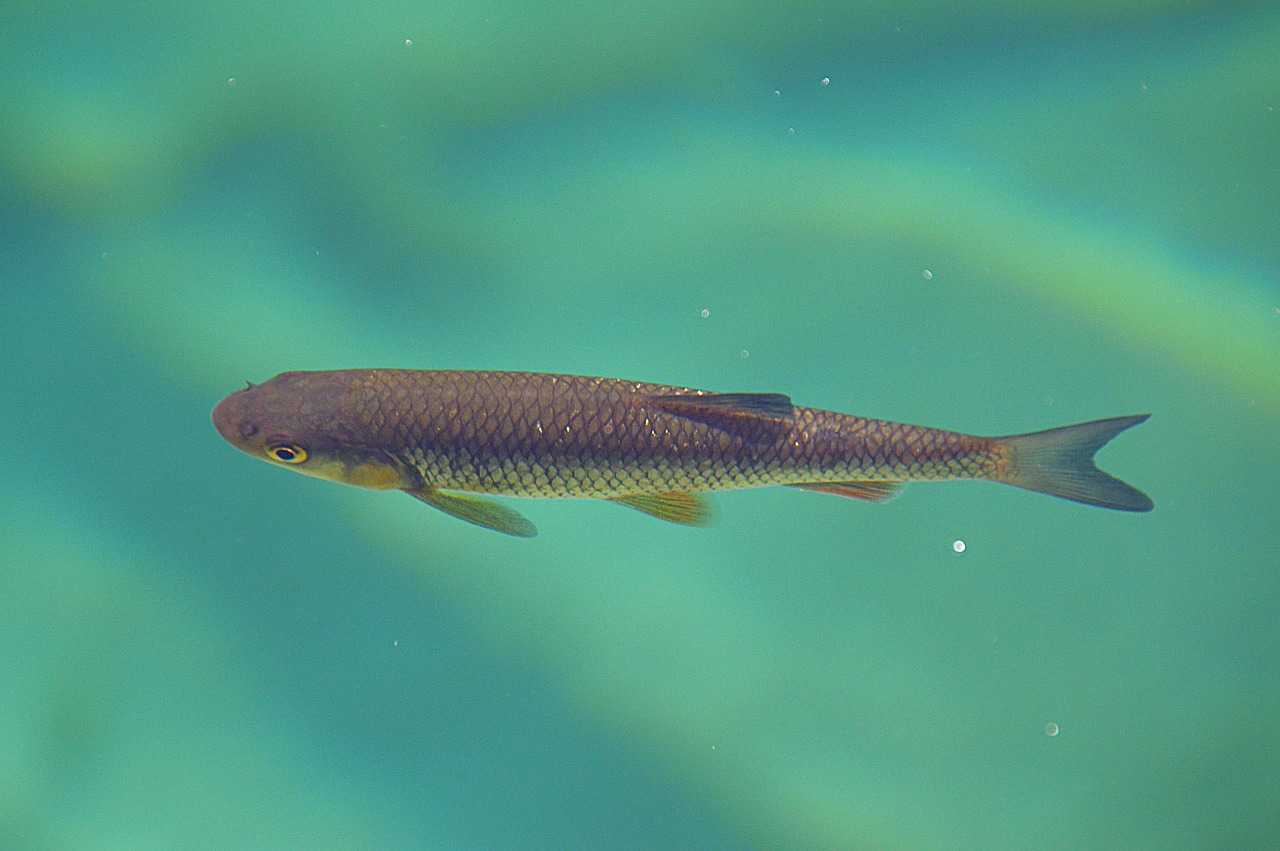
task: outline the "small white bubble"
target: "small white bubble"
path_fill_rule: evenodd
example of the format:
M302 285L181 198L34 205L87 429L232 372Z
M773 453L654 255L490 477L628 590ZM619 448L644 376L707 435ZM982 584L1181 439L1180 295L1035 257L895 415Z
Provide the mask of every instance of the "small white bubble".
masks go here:
M934 274L928 269L924 269L922 272L922 277L926 280L932 280Z
M795 134L795 130L792 126L792 128L788 128L787 132L789 136L794 136Z
M1059 727L1056 723L1050 722L1045 725L1044 731L1047 736L1052 737L1056 737L1059 732Z
M957 553L961 553L965 552L967 548L965 542L957 539L958 540L953 541L952 546L953 551Z
M830 80L828 77L824 77L821 81L821 85L823 86L827 86L830 84Z
M406 38L404 43L406 47L410 47L414 44L413 43L412 39L408 38Z
M230 77L227 82L229 86L235 86L237 83L237 79L234 77Z
M702 318L708 318L710 314L709 309L702 309L700 314Z
M748 358L749 356L749 351L745 349L743 349L740 354L743 359Z
M780 90L775 90L774 89L773 94L775 98L780 98L781 94Z
M400 646L399 645L398 639L393 641L393 646L396 647Z

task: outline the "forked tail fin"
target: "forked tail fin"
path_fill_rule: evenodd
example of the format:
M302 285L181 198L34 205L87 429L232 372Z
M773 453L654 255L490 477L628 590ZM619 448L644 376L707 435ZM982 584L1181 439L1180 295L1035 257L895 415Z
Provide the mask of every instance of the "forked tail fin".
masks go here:
M1144 512L1153 509L1153 502L1144 492L1096 468L1093 455L1119 433L1148 419L1148 415L1135 415L1101 420L996 439L1004 445L1008 466L1000 481L1019 487L1093 505L1120 510Z

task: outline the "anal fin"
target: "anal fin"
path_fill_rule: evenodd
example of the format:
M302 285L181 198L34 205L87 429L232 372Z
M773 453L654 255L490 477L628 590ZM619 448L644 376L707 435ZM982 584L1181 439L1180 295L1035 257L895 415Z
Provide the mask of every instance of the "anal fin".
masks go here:
M534 537L538 532L533 523L517 511L491 499L464 494L448 493L432 488L424 488L419 490L407 490L403 491L431 506L460 519L492 530L519 537Z
M854 481L846 482L812 483L794 484L789 486L801 489L837 495L861 500L877 502L890 500L896 496L903 483L894 481Z
M710 502L704 498L694 494L684 493L667 493L663 494L641 494L609 498L610 501L633 508L663 520L683 525L697 526L708 525L713 519Z

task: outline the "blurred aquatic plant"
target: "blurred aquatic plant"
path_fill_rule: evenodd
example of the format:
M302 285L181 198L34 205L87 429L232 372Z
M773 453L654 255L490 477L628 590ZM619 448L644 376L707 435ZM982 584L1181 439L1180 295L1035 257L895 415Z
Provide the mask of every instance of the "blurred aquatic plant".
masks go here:
M748 235L766 230L778 241L824 237L831 241L912 241L972 267L987 269L999 284L1021 288L1103 327L1138 350L1166 357L1280 413L1280 337L1264 280L1234 270L1209 269L1157 243L1054 212L1030 200L935 163L827 152L800 156L723 141L703 144L699 155L588 175L570 196L525 193L517 204L505 199L482 211L451 198L440 199L494 246L493 264L555 283L562 295L589 288L594 299L607 300L617 285L601 284L597 276L574 281L563 261L604 263L618 270L656 251L690 260L704 248L707 231ZM276 362L264 348L289 351L299 363L337 365L356 359L361 364L400 363L395 346L376 329L378 320L343 291L341 281L322 282L325 270L270 269L238 260L209 264L217 249L203 235L164 240L148 233L137 248L117 244L117 259L85 275L95 281L93 307L106 309L130 328L146 329L167 360L183 361L212 381L240 361L240 370L261 377L259 364ZM826 285L849 296L876 290L878 283L850 281L834 270ZM601 211L603 197L627 197L627 208ZM998 289L972 284L976 298L998 296ZM303 310L284 313L263 308L268 305L305 305ZM743 162L752 163L752 177L743 180Z
M537 7L492 18L464 6L431 16L428 34L409 42L391 36L423 26L408 5L355 19L246 15L235 52L195 37L214 30L207 13L167 13L163 20L192 38L188 50L116 57L131 73L117 73L121 94L106 98L91 77L72 87L23 66L4 106L12 119L0 150L10 180L44 202L84 211L119 258L134 239L141 252L124 267L85 271L113 312L172 305L127 320L194 321L177 355L212 364L199 337L237 334L259 342L283 317L253 308L252 288L260 299L296 299L321 276L333 278L326 298L305 300L313 339L364 339L342 279L322 263L288 270L247 266L217 246L239 231L254 252L262 239L229 220L189 219L180 233L170 215L137 216L191 201L191 179L256 134L297 135L313 168L333 169L334 201L359 208L393 244L466 256L496 276L527 274L538 258L705 253L710 234L826 235L833 241L907 240L992 271L998 284L1024 289L1280 411L1280 392L1269 378L1280 365L1270 273L1257 274L1245 262L1211 263L1199 251L1180 251L1141 213L1125 224L1061 209L1060 197L1014 189L1005 167L973 168L970 156L955 150L917 154L796 140L691 117L679 118L639 157L633 146L579 141L580 154L545 176L511 165L512 146L498 147L489 171L526 182L519 193L493 183L482 162L458 166L458 147L496 121L537 126L548 108L566 120L583 119L573 106L653 83L691 87L699 71L688 63L727 36L719 13L686 9L678 27L661 14L599 16L590 30L562 25L579 7ZM1128 125L1152 156L1199 187L1198 221L1221 214L1263 216L1280 181L1266 152L1280 137L1266 99L1276 83L1280 24L1264 15L1261 26L1238 26L1227 57L1163 72L1164 85L1138 105L1130 94L1076 108L1077 133L1094 145L1093 168L1112 154L1093 141L1108 127ZM801 29L784 32L763 8L733 18L740 49L763 59L790 50L794 41L858 23L886 27L891 19L859 9L818 26L797 9L786 16ZM1071 181L1093 179L1066 171L1073 156L1039 140L1019 150L993 150L986 158L1021 158L1022 168ZM937 130L990 148L992 134L1020 123L1008 114L994 122L989 101L971 102L996 128L979 134L957 114L940 116ZM557 268L557 287L609 293L609 284ZM1216 184L1195 181L1199 163L1215 163L1217 185L1232 181L1229 204L1206 197ZM939 40L937 19L904 10L893 22ZM1049 4L1024 10L1019 27L1046 26L1067 8ZM1004 104L1043 124L1047 102L1012 97ZM1163 92L1198 93L1199 119ZM1154 173L1145 172L1155 198L1174 197ZM838 285L863 293L883 284L845 280ZM1147 4L1131 4L1110 14L1139 15ZM142 75L142 56L167 71ZM227 310L244 311L233 322L214 321ZM589 30L593 49L572 41ZM1233 123L1256 128L1223 133ZM967 15L991 14L979 3Z
M11 848L81 848L102 845L212 847L241 846L250 836L262 846L365 847L387 843L388 834L346 805L331 779L317 773L285 743L262 708L262 694L238 675L240 661L225 623L220 625L206 602L179 599L172 589L145 585L164 571L149 558L111 545L112 536L66 517L65 505L23 494L24 511L6 487L0 531L4 569L0 573L0 786L0 845Z

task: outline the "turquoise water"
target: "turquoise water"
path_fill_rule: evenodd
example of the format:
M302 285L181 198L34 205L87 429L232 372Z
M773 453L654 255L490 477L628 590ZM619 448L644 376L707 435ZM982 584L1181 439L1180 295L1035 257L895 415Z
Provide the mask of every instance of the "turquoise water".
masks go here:
M460 4L9 5L0 17L0 438L0 848L1242 848L1280 845L1280 548L1280 215L1280 15L1273 5L1151 2L926 5ZM290 476L239 454L211 429L208 409L227 392L282 371L356 366L546 370L790 395L800 404L981 433L1009 433L1134 412L1153 417L1103 451L1101 465L1153 495L1153 514L1107 512L990 484L914 485L886 506L782 489L718 495L715 527L684 529L602 503L522 502L542 535L518 541L461 523L409 499Z

